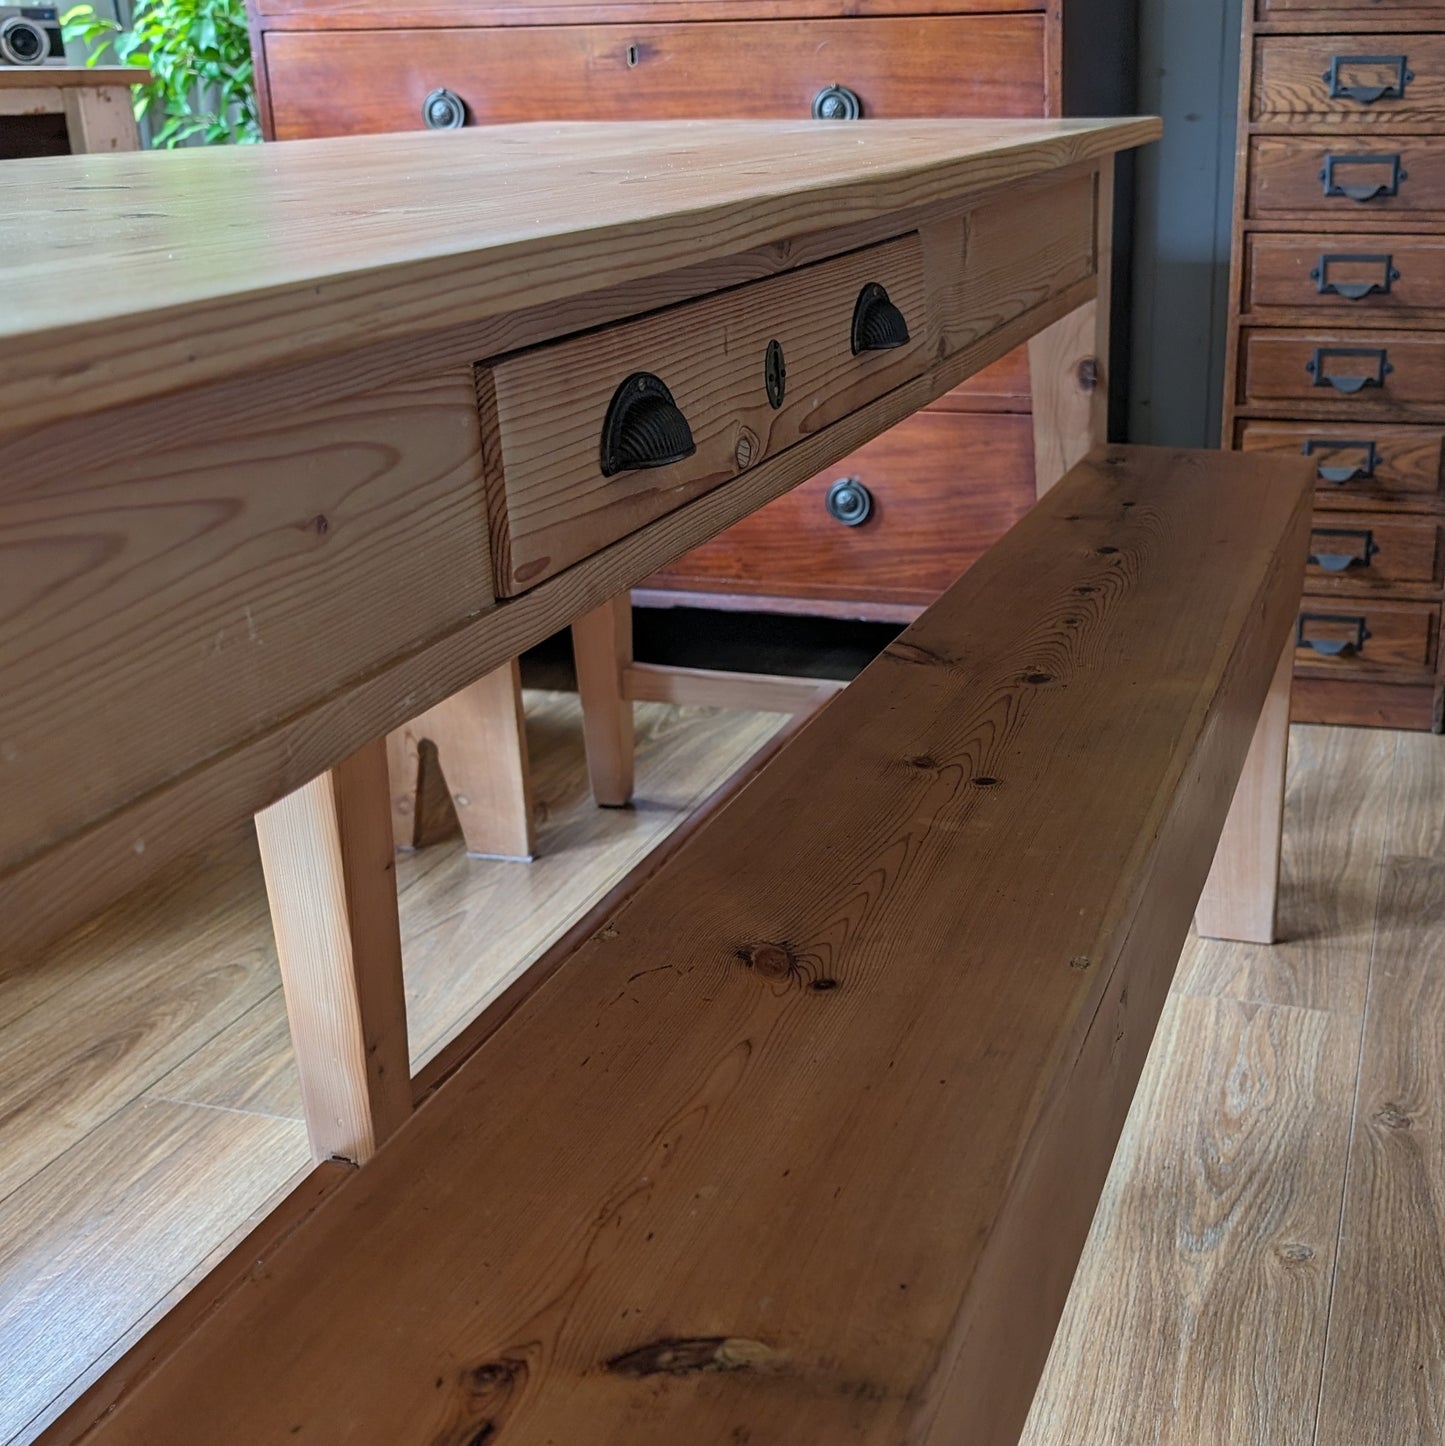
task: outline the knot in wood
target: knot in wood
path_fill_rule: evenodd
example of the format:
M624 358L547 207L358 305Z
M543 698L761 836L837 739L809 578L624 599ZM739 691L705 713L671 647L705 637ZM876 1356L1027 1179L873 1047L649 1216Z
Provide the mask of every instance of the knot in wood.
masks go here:
M739 952L740 960L765 978L779 980L788 978L797 966L792 952L785 947L772 942L761 942L747 946Z

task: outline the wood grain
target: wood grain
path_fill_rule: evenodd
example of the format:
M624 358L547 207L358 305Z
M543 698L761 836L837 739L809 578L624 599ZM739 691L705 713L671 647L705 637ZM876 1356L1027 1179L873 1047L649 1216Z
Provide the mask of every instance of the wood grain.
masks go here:
M1246 331L1242 339L1243 355L1239 400L1246 405L1294 403L1318 416L1342 415L1345 420L1373 417L1385 419L1434 421L1445 404L1445 338L1433 333L1374 330L1303 333L1288 329ZM1325 377L1377 376L1378 366L1374 353L1384 349L1390 369L1379 386L1371 385L1349 396L1329 385L1319 385L1309 368L1318 347L1328 351L1321 364ZM1369 356L1339 355L1352 349L1368 349Z
M646 700L698 706L732 707L810 715L847 685L828 679L633 663L624 670L622 682L624 696L635 701Z
M70 89L128 87L147 83L152 73L144 67L125 66L63 67L46 67L39 70L7 66L0 73L0 92L23 90L39 85L55 89Z
M491 514L495 571L501 595L516 594L815 433L925 371L937 347L937 318L924 287L922 244L917 234L478 368L485 478ZM626 470L607 477L599 470L600 442L613 397L626 378L640 371L661 378L689 426L697 450L669 466ZM868 284L881 284L906 321L910 340L897 348L855 354L850 343L855 304ZM780 407L773 407L764 385L764 355L773 340L781 344L787 382Z
M1319 466L1339 468L1359 465L1364 453L1357 447L1330 447L1329 441L1374 442L1378 458L1372 479L1356 479L1338 485L1319 479L1320 492L1330 497L1347 497L1363 491L1406 494L1433 497L1441 491L1445 433L1440 427L1411 427L1353 422L1321 424L1256 421L1242 423L1239 434L1239 447L1246 452L1265 451L1301 454L1308 443L1315 441L1313 455Z
M7 806L0 814L0 871L225 748L243 720L282 719L426 634L479 613L492 599L474 397L467 372L396 381L383 390L222 426L205 435L205 408L172 431L149 432L162 419L139 408L129 425L91 436L81 455L39 445L7 455L0 487L0 545L9 561L0 574L0 760ZM154 839L132 839L138 854Z
M1281 866L1279 942L1271 947L1191 938L1183 950L1174 987L1180 993L1310 1010L1357 1018L1363 1014L1379 883L1380 862L1390 818L1396 736L1378 730L1295 727L1291 730Z
M1440 1224L1445 1205L1445 1145L1438 1104L1445 1092L1445 1039L1439 1025L1445 1001L1441 921L1445 916L1445 868L1439 861L1392 858L1385 867L1341 1229L1341 1238L1317 1439L1318 1446L1346 1446L1366 1439L1384 1446L1404 1446L1445 1437L1445 1255ZM1379 1402L1389 1401L1388 1419L1381 1420Z
M1386 601L1363 597L1313 595L1304 597L1299 612L1307 619L1296 653L1297 664L1308 672L1371 675L1390 673L1408 675L1431 671L1435 664L1440 615L1438 605ZM1348 643L1345 651L1332 655L1323 654L1309 645L1316 638L1328 644ZM1360 643L1359 625L1362 621L1368 636Z
M712 21L746 19L835 18L839 12L838 0L602 0L508 0L480 5L459 0L407 0L386 14L399 28L444 25L522 25L586 23L596 21L600 10L607 19L636 22L662 19ZM334 28L357 29L360 22L375 23L375 13L366 0L260 0L256 8L268 28L323 29ZM983 12L992 14L1042 11L1042 0L848 0L847 14L861 16Z
M0 173L0 250L25 260L12 269L12 297L0 321L0 390L7 402L2 426L27 426L241 373L345 352L354 345L415 336L584 295L823 230L834 230L1091 161L1158 137L1156 119L1120 121L920 120L837 128L809 122L714 121L599 125L552 123L430 134L309 141L277 151L242 147L19 162ZM267 216L268 246L226 219L238 213ZM112 285L100 290L83 282L96 254L105 254ZM154 267L156 249L177 255L173 267Z
M1291 613L1303 535L1308 497L1282 474L1162 452L1127 467L1100 462L1051 496L779 756L476 1054L270 1268L97 1427L95 1441L144 1440L202 1416L212 1442L346 1426L374 1441L473 1439L487 1427L526 1440L667 1441L720 1438L739 1423L778 1440L918 1438L1012 1440L1022 1421L1116 1136ZM379 1309L392 1326L384 1363L359 1348ZM1023 837L1046 864L1049 896L1005 841ZM416 1231L410 1192L426 1159L427 1230ZM292 1342L320 1330L327 1355L298 1357ZM1059 759L1071 759L1072 807L1060 808ZM477 1168L493 1181L504 1160L509 1191L480 1191ZM984 949L983 918L1007 949ZM856 1179L860 1158L886 1189Z
M1314 592L1351 591L1394 588L1398 596L1400 583L1419 583L1438 587L1440 579L1440 526L1433 518L1383 518L1377 514L1329 511L1316 513L1310 537L1311 558L1329 559L1352 558L1345 574L1330 570L1322 561L1307 564L1307 584Z
M141 141L129 93L112 86L108 87L65 87L61 91L72 152L78 154L128 152L141 150Z
M36 1416L223 1238L231 1221L265 1202L306 1158L304 1132L299 1123L157 1102L128 1103L80 1144L0 1202L0 1350L6 1362L4 1391L0 1393L0 1439L8 1440ZM125 1261L107 1251L115 1218L131 1222ZM98 1269L97 1253L108 1254Z
M1418 32L1393 39L1376 35L1342 34L1323 36L1264 36L1257 43L1252 92L1252 119L1268 126L1281 128L1303 122L1325 123L1354 132L1382 129L1397 132L1413 130L1438 131L1445 125L1445 34ZM1331 98L1328 76L1340 56L1338 72L1341 87L1374 87L1399 84L1399 68L1382 59L1386 55L1406 61L1411 76L1399 98L1385 97L1368 104L1345 95Z
M917 414L730 529L653 574L647 585L765 595L782 586L789 595L816 601L819 611L857 599L866 577L866 595L926 607L1016 521L1034 501L1032 431L1028 415L986 415L931 411ZM826 494L839 478L852 476L863 482L873 499L873 510L865 524L846 528L827 513Z
M389 29L269 33L265 41L277 138L419 129L425 96L443 85L465 102L470 122L480 125L547 119L629 121L710 117L807 119L816 92L841 83L858 93L869 120L935 116L1026 117L1044 113L1043 16L916 15L902 28L893 19L858 16L758 21L731 18L724 24L577 24L406 30ZM960 85L958 55L969 54L969 83Z
M1433 676L1412 681L1380 675L1363 676L1343 674L1326 675L1320 672L1297 673L1292 698L1292 719L1306 723L1338 723L1347 726L1439 732L1442 722L1439 692Z
M398 848L416 848L422 841L420 744L431 741L455 817L461 827L469 855L530 861L535 852L533 803L524 724L519 666L513 663L484 676L387 736L388 772L392 805L393 839Z
M319 1163L334 1157L361 1165L403 1123L411 1110L411 1083L385 740L378 738L323 776L257 815L256 827L313 1158Z
M1292 216L1335 219L1354 229L1363 220L1380 217L1423 218L1445 210L1445 137L1393 134L1386 136L1375 133L1354 138L1342 134L1280 137L1260 136L1248 139L1248 216L1262 218ZM1360 203L1346 196L1326 196L1321 179L1329 155L1338 157L1399 156L1406 175L1395 195L1381 195ZM1336 180L1343 185L1384 185L1390 181L1391 166L1338 160Z
M1282 308L1309 309L1353 319L1445 311L1445 243L1425 236L1355 233L1323 236L1253 233L1246 238L1245 314ZM1321 293L1321 283L1332 286L1389 286L1354 300L1337 290Z
M1409 736L1396 739L1394 797L1387 848L1389 853L1407 857L1445 859L1445 811L1440 800L1445 797L1445 751L1434 737Z
M621 807L630 801L634 783L634 723L632 702L623 687L623 675L633 661L631 601L625 591L572 621L571 634L591 788L594 801L602 807Z
M1314 1446L1314 1417L1324 1350L1342 1173L1358 1052L1358 1022L1319 1011L1175 996L1164 1013L1021 1446L1215 1446L1219 1442Z

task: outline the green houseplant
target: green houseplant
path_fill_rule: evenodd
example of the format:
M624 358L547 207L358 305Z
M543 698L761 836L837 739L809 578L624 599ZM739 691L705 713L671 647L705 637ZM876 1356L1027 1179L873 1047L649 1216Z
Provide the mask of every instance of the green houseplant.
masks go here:
M252 142L261 140L253 83L253 69L243 0L136 0L130 29L96 13L91 4L76 5L62 17L65 39L86 42L91 48L86 64L95 65L112 51L118 63L149 68L152 79L134 88L136 117L150 119L153 146L172 147L188 142L206 143Z

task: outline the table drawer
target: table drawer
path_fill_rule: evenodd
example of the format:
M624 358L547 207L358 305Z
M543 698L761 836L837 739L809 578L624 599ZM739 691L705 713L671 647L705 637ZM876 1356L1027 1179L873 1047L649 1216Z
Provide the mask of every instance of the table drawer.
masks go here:
M1440 617L1439 605L1306 595L1301 601L1296 631L1296 665L1309 670L1362 674L1389 673L1416 675L1434 668Z
M1270 451L1312 456L1317 464L1317 485L1321 491L1334 497L1352 492L1374 491L1429 496L1440 491L1445 460L1445 428L1326 423L1251 421L1241 424L1237 443L1245 452Z
M1445 241L1428 236L1354 235L1303 236L1252 232L1246 239L1245 312L1257 312L1288 308L1317 310L1346 317L1375 317L1445 310Z
M555 573L824 428L926 370L931 358L920 239L916 234L478 367L484 466L499 592L512 594ZM866 309L877 327L903 325L895 335L860 338L880 346L855 352L855 318Z
M1350 588L1408 583L1434 584L1439 582L1439 530L1434 518L1407 518L1328 511L1316 513L1310 536L1306 577L1313 583L1333 582Z
M1262 219L1299 215L1333 219L1366 221L1378 215L1420 215L1445 211L1445 137L1371 134L1367 136L1256 136L1251 141L1248 209L1251 217Z
M1436 334L1368 331L1322 334L1285 330L1269 331L1253 330L1243 333L1242 401L1248 405L1295 402L1350 416L1383 416L1438 413L1445 405L1445 337Z
M655 575L645 586L833 601L927 606L1029 509L1034 499L1032 428L1029 416L922 412ZM838 504L866 496L862 520L848 526L834 514L857 517Z
M1255 123L1284 126L1305 122L1326 123L1346 128L1416 129L1445 123L1445 33L1379 33L1359 35L1266 36L1257 40L1251 110Z
M840 85L857 95L866 118L949 115L1030 116L1045 111L1044 19L1036 14L623 25L535 26L453 29L269 32L265 39L276 138L421 128L428 97L442 89L457 99L448 114L471 124L537 119L620 120L676 117L807 118L819 93Z

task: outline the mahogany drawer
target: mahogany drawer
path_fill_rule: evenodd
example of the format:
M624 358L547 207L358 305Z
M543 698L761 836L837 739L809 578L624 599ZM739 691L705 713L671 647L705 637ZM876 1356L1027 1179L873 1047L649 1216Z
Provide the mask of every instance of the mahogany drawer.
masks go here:
M1408 517L1328 511L1315 513L1309 541L1310 551L1306 570L1307 586L1333 582L1341 587L1384 587L1404 583L1435 584L1439 582L1439 526L1433 517Z
M925 371L931 362L921 240L914 234L477 367L484 469L499 593L508 595L534 584L756 465ZM906 341L854 352L855 324L869 287L902 322Z
M1371 135L1256 136L1251 139L1248 196L1248 215L1260 219L1290 216L1366 221L1380 215L1421 215L1445 211L1445 136Z
M1343 128L1406 130L1440 126L1445 120L1445 33L1394 33L1267 36L1257 39L1251 105L1252 120L1266 126L1289 126L1304 122L1329 124Z
M1338 413L1346 417L1379 416L1431 419L1445 408L1445 335L1425 332L1395 332L1373 331L1315 333L1283 329L1245 331L1242 340L1241 402L1247 405L1308 404L1326 414Z
M1363 675L1385 673L1417 675L1434 669L1441 611L1436 604L1306 595L1301 602L1296 629L1296 664L1310 672L1330 671Z
M820 612L834 611L828 604L862 603L868 612L880 605L922 607L931 603L1033 504L1032 420L1026 415L926 412L918 414L650 578L645 587L813 600ZM859 492L868 494L866 519L848 526L830 513L829 494Z
M864 118L939 116L1027 116L1045 113L1044 17L1038 13L622 25L532 26L450 29L267 32L264 42L276 138L419 129L428 97L441 89L459 98L467 123L684 117L807 118L820 91L844 85L860 98Z
M1273 309L1309 309L1351 318L1445 311L1445 238L1372 234L1306 236L1255 232L1246 236L1244 312L1267 312Z
M1299 453L1314 458L1317 464L1317 487L1332 497L1370 491L1429 496L1440 491L1445 463L1445 429L1414 426L1367 425L1358 423L1249 421L1240 425L1237 441L1242 450Z

